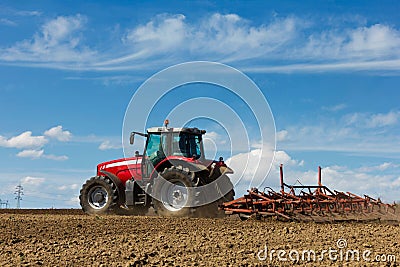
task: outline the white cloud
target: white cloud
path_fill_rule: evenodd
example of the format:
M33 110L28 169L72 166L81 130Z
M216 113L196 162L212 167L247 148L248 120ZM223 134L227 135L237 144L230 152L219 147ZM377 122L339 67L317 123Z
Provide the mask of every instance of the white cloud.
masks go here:
M38 11L21 11L17 13L19 14L17 15L24 16L40 16L42 13Z
M42 12L33 10L12 10L10 11L16 15L21 16L39 16L43 13Z
M350 53L355 56L363 56L361 57L370 56L368 57L386 56L391 55L393 52L398 54L400 51L396 51L400 45L400 32L386 25L376 24L369 27L364 27L358 28L352 31L348 35L350 40L349 41L344 48L346 50Z
M15 26L18 24L13 21L5 18L1 18L0 20L0 24L8 26Z
M163 14L157 16L144 25L140 25L128 31L123 40L126 45L132 45L134 54L110 61L107 63L119 63L145 57L149 57L161 53L169 52L171 54L178 56L182 54L188 54L194 56L208 57L211 55L216 56L225 61L232 61L258 57L272 52L279 49L296 36L296 29L300 27L300 20L294 17L290 17L275 21L268 25L263 25L253 26L250 21L246 20L235 14L224 14L215 13L209 17L205 17L197 24L191 24L186 22L186 17L180 14L174 15Z
M144 49L150 53L167 51L176 49L187 39L186 34L187 28L184 22L185 16L180 14L174 15L167 15L159 15L144 25L140 25L133 29L128 31L123 40L127 44L137 45L138 49Z
M231 178L235 185L241 188L248 188L259 185L264 182L271 170L276 172L280 164L283 164L287 166L303 166L305 161L300 161L293 159L284 151L276 151L274 152L265 145L262 150L261 148L253 149L246 153L239 153L226 160L227 165L234 170L234 174L230 175Z
M151 68L169 65L187 60L210 60L228 63L233 62L238 63L241 69L250 72L322 72L355 70L362 71L400 71L400 32L397 28L381 23L366 26L366 20L358 20L358 26L352 27L339 23L318 26L322 22L302 19L294 16L276 17L262 23L257 23L235 14L214 13L194 20L182 14L158 14L146 22L124 30L117 43L107 45L106 49L97 43L96 49L85 46L83 34L87 18L79 14L72 16L59 16L45 23L31 39L22 40L7 48L0 48L0 63L52 68L98 70L125 70ZM108 47L115 47L111 51ZM100 53L95 50L107 52Z
M41 178L28 176L26 177L21 180L21 184L24 185L34 186L38 186L45 182L46 179L45 178Z
M392 186L395 187L400 188L400 177L399 177L394 181L392 182Z
M385 60L363 61L355 61L351 60L342 62L334 62L324 61L324 63L319 62L312 63L314 62L295 64L286 64L270 66L245 66L240 69L243 71L257 73L292 73L296 72L305 73L311 72L315 73L330 72L357 71L367 71L372 73L381 71L385 71L390 74L392 72L398 72L400 69L400 59L395 59L393 60Z
M367 124L368 126L373 128L377 127L381 127L393 125L397 124L400 119L400 112L398 111L391 111L391 112L384 114L381 113L377 114L373 114Z
M118 149L122 148L122 145L120 144L116 144L109 142L111 141L105 140L107 141L104 141L100 144L98 148L101 150L103 150Z
M44 136L32 136L32 132L31 131L27 131L17 136L13 137L9 139L4 138L6 137L0 136L0 146L12 148L39 148L45 145L48 141Z
M46 154L42 155L42 157L48 159L58 161L64 161L69 159L68 156L62 155L63 156L58 156L51 154Z
M72 135L69 131L63 131L63 130L62 126L56 126L44 132L44 135L58 140L58 141L65 142L70 140Z
M216 139L220 138L220 136L217 132L213 131L209 131L211 132L205 132L207 133L203 136L206 138L209 138L214 140L218 140Z
M73 184L69 187L73 190L80 188L79 187L79 185L77 184Z
M385 171L389 169L396 168L400 167L400 165L395 164L391 162L384 162L384 163L374 166L367 166L359 168L358 171L363 172L372 172L381 171Z
M69 17L60 16L53 20L51 20L42 26L42 41L49 46L53 46L58 44L63 41L65 41L70 34L77 30L81 28L85 20L85 18L80 15Z
M276 134L276 140L279 141L283 141L287 139L288 135L288 131L286 130L280 130L282 131L278 131Z
M81 38L80 33L87 18L78 14L74 16L59 16L56 18L45 23L41 28L32 38L21 41L17 43L12 47L0 49L0 59L4 61L41 62L74 62L89 61L94 54L94 52L81 45Z
M230 176L235 185L239 183L247 183L247 188L250 188L250 183L253 184L252 182L255 178L259 184L266 176L269 170L270 166L267 166L267 164L260 164L260 161L264 160L261 149L255 149L245 153L241 153L234 155L230 158L225 161L227 165L234 170L234 174ZM268 156L272 157L274 152L270 151ZM257 173L262 173L261 177L255 177Z
M80 186L77 184L72 184L68 185L63 185L56 188L61 191L70 190L75 190Z
M23 150L17 153L17 157L35 159L43 158L53 160L59 161L63 161L68 159L68 157L64 155L62 156L58 156L51 154L45 154L43 148L49 141L45 136L56 139L63 142L70 140L72 134L68 131L63 131L62 126L57 126L45 131L44 136L32 136L32 131L27 131L17 136L12 137L8 139L0 135L0 147L23 149Z
M310 71L334 71L342 69L375 70L373 69L400 70L399 59L400 35L398 30L387 25L377 24L366 27L330 29L321 32L309 30L312 23L305 21L293 16L274 20L268 24L254 25L249 21L235 14L225 14L215 13L200 20L196 24L188 22L184 15L159 15L152 19L146 25L140 25L130 30L124 38L125 43L133 45L134 53L109 61L109 63L118 63L138 60L154 56L160 53L170 52L167 54L174 58L182 56L202 59L210 57L225 62L241 61L247 59L257 59L261 58L286 60L288 62L296 62L296 64L268 67L255 64L251 67L244 66L246 70L263 72ZM307 60L305 64L298 63Z
M206 143L208 141L213 143L216 147L220 146L224 146L227 145L228 142L227 141L225 138L229 138L224 135L222 135L214 131L209 131L211 132L206 132L203 139Z
M17 154L18 157L24 158L37 159L42 158L59 161L64 161L68 159L68 157L63 155L64 156L58 156L50 154L45 154L43 149L41 150L24 150L18 153Z
M353 125L357 127L366 128L376 128L396 125L400 119L400 111L390 111L387 113L378 113L374 114L366 113L359 113L347 114L344 118L347 125Z
M74 196L70 198L67 202L69 205L76 206L78 207L80 202L79 196Z
M66 185L61 185L63 186L59 186L57 189L61 191L67 190L68 188L68 186Z
M268 25L262 25L254 26L248 21L235 14L229 14L225 15L217 13L203 20L198 27L193 30L194 36L191 41L192 51L198 51L205 53L214 52L224 56L223 61L231 61L240 60L262 56L270 55L275 51L282 49L289 41L293 40L296 35L296 30L301 27L301 23L297 18L291 17L274 21Z
M366 114L358 113L351 113L353 114L348 114L343 117L344 121L345 121L346 125L351 125L360 124L360 122L364 122L366 119Z
M344 109L348 106L346 104L342 103L340 104L339 104L331 106L325 106L321 108L324 110L325 110L333 112L339 111Z
M386 113L352 113L346 114L340 117L321 117L315 121L303 121L296 125L286 127L289 133L297 133L290 135L290 139L286 139L278 143L278 148L282 150L297 151L324 151L353 152L359 154L371 155L372 152L375 155L383 155L390 158L398 158L398 146L400 139L397 133L399 124L399 119L400 115L398 111L390 111Z
M300 162L294 159L290 156L284 151L276 151L275 154L274 162L274 166L278 166L281 164L289 166L302 166L304 163L304 161L300 161Z
M41 158L44 154L44 150L23 150L16 155L19 157L26 158L37 159Z
M365 61L380 58L390 59L394 56L398 57L400 55L398 48L400 45L400 34L398 30L382 24L376 24L369 27L360 27L353 29L332 29L324 31L320 33L314 33L310 35L304 49L298 51L298 56L302 58L318 58L339 60L344 59L361 59Z

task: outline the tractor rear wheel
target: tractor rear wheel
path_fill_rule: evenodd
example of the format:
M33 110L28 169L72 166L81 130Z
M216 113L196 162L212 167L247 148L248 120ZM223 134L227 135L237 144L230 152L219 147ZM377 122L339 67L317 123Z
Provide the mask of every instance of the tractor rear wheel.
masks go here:
M115 185L109 178L102 176L96 176L86 181L86 182L82 187L79 198L80 200L80 204L84 212L90 214L101 214L108 213L116 204L118 197L117 189Z
M156 213L161 216L180 217L192 217L195 209L190 206L194 201L194 194L192 189L195 185L193 181L194 174L179 167L173 166L164 170L155 181L153 189L153 203Z
M217 210L219 205L225 202L232 201L235 195L232 184L229 178L224 174L216 185L216 192L220 193L220 198L208 204L196 207L196 204L200 203L200 197L199 192L195 192L194 187L196 187L198 177L196 178L194 173L188 171L179 166L175 167L165 169L155 181L153 189L153 205L157 214L162 216L179 217L209 217L213 218L220 217L225 217L225 212ZM232 189L224 195L221 191L221 188L225 189L229 188Z
M234 200L235 192L233 189L233 185L228 176L224 175L220 177L219 176L216 186L218 194L222 197L206 205L199 207L198 209L201 216L202 217L218 218L222 218L226 216L224 211L218 210L219 206L225 202L228 202ZM231 188L224 196L222 191L221 190L221 188L224 192L227 188Z

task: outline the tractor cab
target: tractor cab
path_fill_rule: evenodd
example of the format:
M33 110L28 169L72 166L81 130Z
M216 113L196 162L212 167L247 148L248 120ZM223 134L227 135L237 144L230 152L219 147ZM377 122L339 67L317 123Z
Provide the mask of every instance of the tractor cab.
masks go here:
M171 156L176 157L181 157L195 159L199 159L204 157L202 139L202 132L196 128L171 128L167 129L163 128L149 128L145 151L145 154L155 166L164 159Z
M147 134L144 134L136 132L131 132L131 145L134 141L134 135L138 134L146 137L146 142L142 162L143 166L142 173L143 177L150 177L154 169L159 169L160 165L165 164L166 161L171 160L180 160L188 162L192 162L199 161L203 162L205 158L202 137L206 132L205 130L200 130L197 128L169 128L167 120L164 127L155 127L147 129Z

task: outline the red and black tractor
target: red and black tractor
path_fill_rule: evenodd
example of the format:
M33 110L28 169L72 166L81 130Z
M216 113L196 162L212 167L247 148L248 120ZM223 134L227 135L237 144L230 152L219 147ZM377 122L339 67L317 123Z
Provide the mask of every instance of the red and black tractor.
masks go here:
M207 160L204 155L204 149L202 138L206 131L195 128L169 128L166 120L165 127L148 128L147 133L131 132L130 143L133 144L135 136L139 135L146 138L144 151L141 156L137 151L134 157L119 159L102 163L97 166L97 175L86 181L80 192L80 205L87 214L99 214L108 213L141 215L147 213L148 209L152 206L157 214L164 216L189 217L218 217L225 214L218 210L218 205L234 199L233 185L227 175L234 172L224 163L222 156L218 161L212 160Z

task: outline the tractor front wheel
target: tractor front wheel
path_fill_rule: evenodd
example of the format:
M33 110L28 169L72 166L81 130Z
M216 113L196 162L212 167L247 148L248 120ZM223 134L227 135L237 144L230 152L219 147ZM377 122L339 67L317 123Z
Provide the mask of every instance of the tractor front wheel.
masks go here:
M118 198L117 189L115 185L109 178L102 176L96 176L88 180L82 187L79 198L80 200L80 204L84 212L90 214L101 214L108 213L115 204Z

